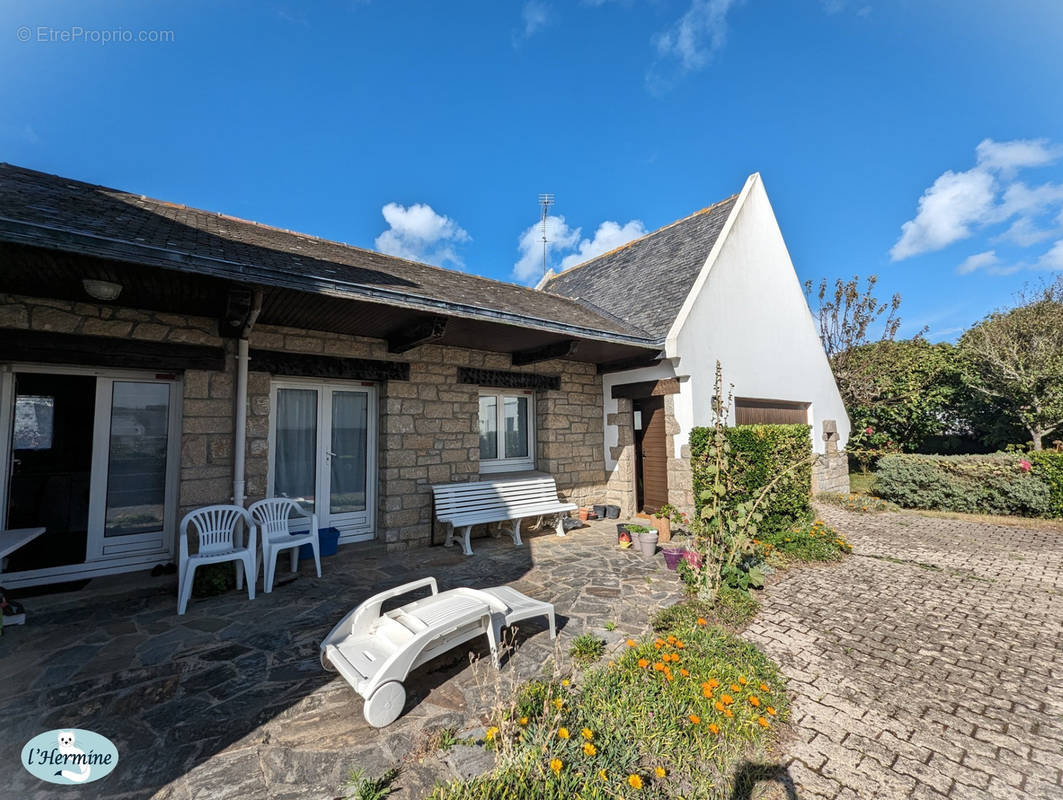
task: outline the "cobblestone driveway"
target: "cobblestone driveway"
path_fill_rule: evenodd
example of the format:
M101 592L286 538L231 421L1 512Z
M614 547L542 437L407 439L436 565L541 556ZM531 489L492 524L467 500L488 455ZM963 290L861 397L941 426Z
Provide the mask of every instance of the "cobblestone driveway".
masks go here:
M1063 798L1063 534L907 514L860 515L823 507L821 517L849 536L857 553L841 565L795 569L784 574L764 593L762 610L745 634L781 664L794 697L793 736L783 745L790 775L800 800L823 797L886 800L894 798Z

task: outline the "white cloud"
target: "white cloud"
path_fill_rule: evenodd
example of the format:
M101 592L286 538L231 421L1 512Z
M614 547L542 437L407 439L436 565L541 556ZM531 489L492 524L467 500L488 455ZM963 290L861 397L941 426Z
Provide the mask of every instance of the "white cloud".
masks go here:
M411 260L424 262L442 266L448 264L460 268L464 263L456 251L455 245L470 241L471 237L456 221L447 216L439 214L427 204L416 203L407 207L395 202L391 202L383 206L382 213L390 228L375 238L375 247L382 252Z
M988 138L979 143L976 149L979 166L1009 174L1020 168L1043 166L1053 162L1063 155L1063 148L1050 144L1047 139L1016 140L1005 142L997 142Z
M995 188L994 177L987 172L978 168L958 173L947 171L936 179L933 185L924 192L918 203L918 212L915 218L902 224L902 235L890 251L892 260L897 261L922 253L941 249L954 242L970 236L972 225L986 221L992 208Z
M726 42L727 28L727 13L742 0L692 0L691 6L669 30L657 34L653 39L658 55L665 59L675 59L684 71L691 71L705 67Z
M537 221L525 230L518 239L519 257L513 268L513 276L520 282L532 284L538 281L544 272L543 267L542 221ZM549 215L547 219L546 231L547 241L547 262L550 263L552 255L560 251L572 249L579 241L581 229L569 227L563 216Z
M527 0L522 7L522 12L523 34L524 38L529 38L549 24L550 20L550 9L547 4L538 0Z
M646 230L641 220L632 220L622 225L614 221L605 221L600 224L592 239L582 239L577 246L576 251L565 256L561 261L560 266L562 270L567 269L625 244L646 234Z
M1001 142L985 139L976 146L976 166L963 172L946 171L921 195L916 216L902 225L901 235L890 251L892 260L899 261L924 253L942 249L955 242L970 237L977 229L1014 220L1008 229L992 241L1006 241L1027 247L1052 235L1037 220L1063 205L1063 184L1047 183L1032 187L1013 178L1019 169L1047 166L1063 156L1063 149L1043 139Z
M547 267L558 267L563 270L620 246L647 233L641 220L632 220L623 224L613 221L605 221L600 224L591 238L581 238L582 228L568 226L564 216L547 216ZM543 262L542 225L538 220L522 232L518 240L519 257L513 268L513 277L522 283L535 284L544 273Z
M958 274L968 274L980 269L987 269L995 266L999 264L1000 260L993 250L968 256L957 268Z
M1063 239L1055 242L1051 249L1045 253L1038 259L1037 266L1040 269L1063 271Z
M1029 217L1022 217L1014 221L1005 232L993 238L992 242L1009 242L1022 247L1029 247L1053 236L1053 231L1038 227Z
M846 8L846 0L819 0L825 14L832 15L840 13Z

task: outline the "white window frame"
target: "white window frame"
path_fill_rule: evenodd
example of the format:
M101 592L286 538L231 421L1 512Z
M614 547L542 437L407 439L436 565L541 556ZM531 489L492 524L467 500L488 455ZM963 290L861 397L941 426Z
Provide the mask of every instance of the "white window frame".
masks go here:
M536 462L535 403L535 394L533 390L480 387L478 399L484 397L496 397L496 424L498 447L504 447L504 397L522 396L528 398L528 453L527 457L485 459L480 457L480 474L534 470ZM477 427L478 433L479 410L478 408Z

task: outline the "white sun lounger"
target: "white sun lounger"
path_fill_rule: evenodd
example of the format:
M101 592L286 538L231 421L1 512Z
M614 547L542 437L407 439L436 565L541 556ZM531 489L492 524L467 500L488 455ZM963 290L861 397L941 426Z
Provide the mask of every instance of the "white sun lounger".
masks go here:
M398 718L404 706L406 694L403 683L410 671L442 653L479 635L487 635L495 667L499 667L498 644L502 626L535 616L547 616L552 639L556 634L553 604L535 600L505 585L482 590L459 588L440 593L435 579L430 577L409 583L375 595L361 604L338 623L320 645L321 664L326 670L338 672L365 701L363 712L366 720L374 727L385 727ZM381 606L387 600L425 587L431 588L432 595L381 614Z

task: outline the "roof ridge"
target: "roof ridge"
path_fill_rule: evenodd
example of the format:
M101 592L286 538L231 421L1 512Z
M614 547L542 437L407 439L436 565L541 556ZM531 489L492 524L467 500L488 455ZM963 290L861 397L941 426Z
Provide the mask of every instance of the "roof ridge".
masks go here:
M0 162L0 167L8 167L90 187L166 206L198 212L266 229L297 236L317 242L333 245L359 252L377 255L422 267L447 273L457 273L467 277L520 290L534 292L538 290L517 283L491 278L473 273L429 264L367 248L319 236L238 217L225 213L177 203L132 192L16 165L6 162Z
M561 277L605 257L637 244L675 226L701 215L708 213L720 206L737 198L740 193L735 193L728 197L681 218L666 224L643 235L595 256L558 273L548 281L544 289L549 290L549 286Z

